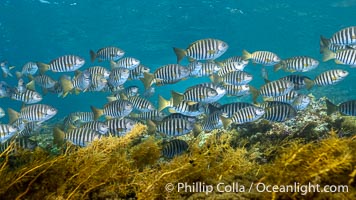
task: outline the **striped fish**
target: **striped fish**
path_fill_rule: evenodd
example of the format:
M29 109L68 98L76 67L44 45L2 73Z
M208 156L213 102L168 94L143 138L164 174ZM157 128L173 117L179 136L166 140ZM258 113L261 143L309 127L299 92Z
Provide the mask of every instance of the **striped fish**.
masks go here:
M225 86L226 91L226 95L229 96L235 96L240 97L245 96L250 94L250 86L246 84L247 85L223 85L224 88Z
M100 66L92 66L94 67L90 67L87 69L85 70L88 71L92 76L95 75L101 75L106 79L108 79L110 75L110 71L104 67Z
M71 113L70 116L72 117L73 121L77 121L81 123L89 122L94 121L94 114L91 112L73 112L75 113Z
M189 46L186 50L177 48L174 47L173 49L177 57L177 63L181 63L179 62L187 55L190 61L197 60L212 60L216 59L225 53L228 48L228 44L222 41L217 39L213 39L209 38L210 39L204 39L196 41L189 45Z
M226 63L236 62L245 66L250 62L248 60L244 60L241 56L233 56L231 57L230 57L220 62L223 65L228 64Z
M295 56L297 57L293 57L283 60L275 65L274 70L274 71L278 71L280 69L284 69L285 71L292 72L306 72L316 68L319 64L319 61L316 60L310 57L304 56Z
M281 102L279 102L270 107L265 108L265 113L263 116L263 118L269 121L276 122L283 122L285 121L293 118L297 115L297 111L289 104Z
M174 101L173 105L176 105L183 100L190 102L193 104L199 102L206 103L210 103L215 101L217 96L219 95L217 91L216 90L209 87L200 86L198 87L193 87L189 88L182 94L172 91L172 97Z
M91 63L92 62L94 62L97 57L98 59L99 62L106 60L111 60L116 61L120 59L120 58L124 56L125 52L119 48L117 47L106 47L99 49L96 53L92 50L90 50Z
M306 87L306 83L305 80L310 81L312 80L309 77L300 75L292 74L294 75L290 75L280 78L280 80L284 80L292 82L294 85L294 90L298 90L302 89Z
M16 134L18 130L16 126L7 124L0 124L0 143L4 143L5 142L11 138Z
M137 59L132 57L125 57L115 62L113 61L110 62L111 68L112 69L119 68L123 68L131 70L135 69L140 63L140 60Z
M22 67L22 71L20 72L18 72L17 70L16 75L18 79L22 77L23 76L33 75L37 72L38 68L37 64L34 62L28 62Z
M266 111L262 108L254 106L250 106L243 108L236 112L235 112L231 118L231 121L227 120L223 118L224 129L225 128L226 128L231 124L229 123L239 124L243 124L256 121L257 120L263 116L265 112Z
M307 89L309 89L315 84L319 86L323 86L334 85L345 79L349 74L347 71L339 69L335 69L333 70L329 70L322 73L316 77L314 81L305 80Z
M242 71L234 71L221 76L215 75L212 77L211 77L213 82L219 84L217 83L222 83L234 85L245 85L252 81L253 77L252 75L246 72Z
M153 111L139 113L139 114L136 113L132 113L131 112L130 117L136 118L134 119L146 120L151 119L149 120L159 121L163 120L164 117L166 117L166 114L162 112L160 112L157 110L153 110Z
M109 118L124 117L130 114L133 109L133 104L130 102L126 100L118 100L110 102L106 104L105 104L103 109L99 109L92 106L91 107L92 111L94 114L94 120L97 120L100 116L104 115L108 117Z
M127 100L132 103L134 109L135 109L141 112L147 112L152 111L156 109L154 105L148 100L139 96L133 96L127 99Z
M127 132L131 131L136 123L134 120L127 118L120 118L122 119L114 118L116 119L111 119L106 121L105 124L108 126L110 134L116 136L124 136Z
M298 93L292 90L293 91L291 91L284 95L276 97L273 97L273 101L283 102L285 103L292 104L296 99L299 95Z
M63 97L65 97L69 92L74 91L75 91L76 94L79 94L80 91L85 91L90 87L91 83L91 74L89 71L79 72L77 71L78 74L71 80L67 78L64 76L61 77L60 82L61 86L63 90Z
M74 55L64 55L53 60L48 64L43 63L39 62L35 63L39 66L39 68L42 75L45 71L50 70L54 72L69 72L77 70L85 64L85 60L82 58L78 56Z
M107 133L109 130L109 128L105 123L97 121L90 121L92 122L87 122L83 124L80 128L86 128L94 130L103 135L107 134Z
M243 71L246 65L242 63L236 62L229 62L227 63L226 63L222 65L220 66L222 66L221 70L219 70L218 74L219 76L223 76L227 74L228 73L236 71Z
M350 26L352 27L347 27L338 31L339 32L334 33L332 37L329 40L331 44L342 45L347 45L356 44L356 26Z
M47 88L46 89L54 87L54 85L58 82L54 80L50 77L46 75L39 75L34 77L34 83L35 83L43 88ZM31 85L31 82L28 84L26 85Z
M99 74L95 74L91 76L91 84L87 90L90 91L101 91L107 86L107 82L108 82L106 78L103 76Z
M218 129L222 127L223 125L223 123L220 116L227 117L227 114L222 112L223 111L217 110L208 115L208 117L201 123L200 128L199 125L195 125L195 129L194 132L198 132L199 133L202 131L209 132L215 129ZM196 130L198 127L199 129L200 130Z
M139 80L140 78L144 78L144 74L145 72L148 73L150 72L150 69L147 67L141 64L140 63L137 67L129 71L130 75L129 73L129 80Z
M173 119L168 119L161 122L157 125L156 125L150 120L148 120L147 124L149 133L150 132L153 132L158 131L156 132L162 133L169 137L175 137L187 134L193 129L193 124L190 122L182 118L171 118Z
M245 50L243 50L242 55L243 53L242 58L245 60L250 60L250 58L253 62L254 63L260 64L266 66L272 66L280 62L281 60L275 53L268 51L256 51L251 54Z
M108 82L111 86L116 87L117 87L124 84L127 80L129 76L129 71L128 69L120 68L116 68L112 70L109 77Z
M202 68L203 63L202 62L194 61L195 62L190 62L187 66L188 70L189 68L190 74L189 76L194 77L192 76L197 76L202 72L200 72Z
M65 140L69 141L75 145L77 145L81 147L85 147L86 146L95 140L97 140L101 138L101 134L98 132L94 130L87 128L79 128L73 129L67 132L63 132L63 131L56 127L53 131L53 135L54 141L55 144L60 145Z
M292 82L284 80L277 80L270 82L263 85L260 89L260 94L264 96L265 97L275 97L284 95L291 91L294 87L294 85Z
M21 151L24 150L34 150L37 146L37 142L29 139L28 137L17 137L10 140L8 140L4 143L0 145L0 153L4 152L4 151L10 147L10 145L13 145L10 152L10 155L16 154Z
M225 87L222 86L211 82L207 82L205 83L201 83L188 88L186 89L188 90L194 87L207 87L215 90L218 94L218 95L214 97L215 98L211 100L214 102L215 102L222 98L226 93L226 91Z
M204 109L202 104L200 103L193 104L189 104L188 102L183 100L178 104L170 108L169 107L169 112L172 113L180 113L187 116L192 116L194 117L200 115L204 113Z
M34 104L22 108L19 114L18 112L17 112L12 109L8 108L9 117L10 119L10 123L12 123L18 119L19 118L25 121L30 122L35 122L33 121L41 122L45 121L51 118L57 114L58 110L54 108L51 106L43 104Z
M176 139L172 140L164 145L162 152L163 156L170 159L176 156L180 155L186 151L189 147L189 145L183 140Z
M11 99L23 102L26 104L31 104L39 102L42 100L42 97L38 92L30 90L25 90L24 92L20 93L17 92L12 94L11 97Z
M228 118L231 118L235 112L237 112L241 109L246 107L253 106L253 104L244 102L237 102L233 103L230 103L222 105L222 106L218 109L224 113L226 113Z
M332 59L335 59L335 63L338 64L349 65L352 67L356 67L356 49L342 49L344 50L340 50L335 53L329 50L325 50L323 56L323 61L325 62Z
M192 123L194 123L198 120L197 119L196 117L187 116L179 113L171 113L173 114L169 114L169 115L164 117L162 121L168 120L171 119L183 119Z
M205 63L201 63L201 67L200 70L196 70L190 73L190 76L201 77L205 76L209 76L218 72L221 68L218 64L211 62L207 62Z
M320 53L324 53L325 51L329 50L333 52L336 52L340 50L347 49L356 49L356 44L346 45L339 45L331 43L330 44L330 40L325 38L322 36L321 35L320 44Z
M28 122L30 123L25 123L24 126L23 130L19 130L19 131L18 135L22 137L29 137L35 134L33 133L37 131L40 129L41 125L41 123L35 122Z
M327 114L329 115L337 111L338 111L344 115L355 116L356 116L356 100L352 100L343 102L338 105L333 104L332 102L327 99L326 98Z

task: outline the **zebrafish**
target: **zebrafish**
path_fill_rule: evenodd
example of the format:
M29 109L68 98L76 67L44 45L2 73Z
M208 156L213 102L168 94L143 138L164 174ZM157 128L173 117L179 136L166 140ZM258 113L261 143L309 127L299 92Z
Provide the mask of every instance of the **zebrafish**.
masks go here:
M280 80L284 80L292 82L294 85L294 90L298 90L302 89L306 87L306 82L304 81L311 81L311 79L309 77L300 75L292 74L294 75L290 75L280 78Z
M172 140L164 145L162 152L163 156L170 159L176 156L178 156L185 152L189 147L189 145L183 140L176 139Z
M127 100L132 103L134 109L139 111L142 112L147 112L155 110L155 106L148 100L139 96L132 96L127 99Z
M127 79L132 80L140 80L140 78L144 78L144 73L149 73L150 71L151 70L147 67L141 64L138 65L138 66L128 72L131 74L129 74L129 78Z
M85 60L82 58L78 56L74 55L65 55L52 60L49 64L41 63L43 62L38 62L36 63L40 70L40 71L42 75L45 71L50 70L54 72L69 72L77 70L85 64Z
M304 56L295 56L297 57L293 57L283 60L275 65L274 67L274 71L278 71L280 69L284 69L285 71L292 72L306 72L314 69L319 65L319 61L316 60L310 57Z
M191 87L186 90L183 94L175 92L176 91L171 91L172 97L174 101L173 100L173 105L176 105L183 100L188 101L188 103L193 104L198 102L207 103L215 102L216 101L219 94L218 93L215 89L208 87L202 86L198 86L196 87Z
M119 48L117 47L106 47L99 49L96 53L92 50L90 50L90 54L91 62L94 62L97 57L98 59L99 62L106 60L111 60L116 61L120 59L120 58L124 56L125 52Z
M209 76L213 74L218 72L221 68L218 64L211 62L207 62L205 63L201 63L201 67L198 71L195 67L194 71L191 71L190 76L198 77Z
M164 114L166 113L160 112L157 110L153 110L153 111L138 113L140 114L134 113L132 113L128 116L135 118L135 119L146 120L151 119L149 120L159 121L164 120L162 119L168 115Z
M112 70L109 77L108 82L111 86L116 87L117 87L124 84L128 79L129 75L129 71L128 69L120 68L116 68Z
M231 72L238 71L243 71L246 65L242 63L238 62L227 62L229 63L219 64L221 65L221 69L218 72L218 76L223 76Z
M256 100L259 94L260 94L264 97L275 97L284 95L291 91L294 87L294 85L292 82L284 80L274 80L276 81L269 82L261 86L260 90L258 92L256 89L252 89L252 87L250 87L252 95L253 95L253 101L256 102Z
M208 38L210 39L203 39L196 41L189 45L189 46L186 50L177 48L174 47L173 49L177 57L177 63L181 63L180 62L183 58L187 56L188 57L190 61L197 60L212 60L216 59L225 53L228 48L228 44L220 40L216 39L212 39Z
M245 102L237 102L233 103L230 103L222 105L222 106L218 109L224 113L226 113L228 118L231 118L235 112L237 112L241 109L246 107L253 106L253 104Z
M8 140L2 144L0 144L0 153L4 152L4 151L10 147L10 145L13 145L10 152L8 153L11 155L17 154L19 152L23 150L34 150L37 146L37 142L32 140L27 137L15 137L9 140Z
M250 60L250 58L253 62L254 63L261 64L265 66L272 66L280 62L281 60L275 53L267 51L257 51L252 53L252 54L248 52L245 50L243 50L242 55L242 59L245 60Z
M356 116L356 100L351 100L343 102L338 105L333 104L330 100L326 99L327 113L329 115L337 111L338 111L344 115L355 116Z
M275 101L282 102L290 104L292 104L296 99L299 95L298 93L293 90L292 90L286 94L281 96L271 98L274 100L272 101Z
M246 84L247 85L226 85L228 84L222 86L226 89L226 95L229 96L235 96L240 97L245 96L250 94L250 86Z
M111 72L107 69L105 67L99 66L92 66L94 67L90 67L85 70L88 71L92 76L96 75L100 75L104 77L106 79L108 79L110 75Z
M251 80L252 82L253 77L252 75L246 72L242 71L232 71L234 72L230 72L222 76L214 75L211 77L210 77L213 82L217 84L221 83L235 85L243 85L248 84Z

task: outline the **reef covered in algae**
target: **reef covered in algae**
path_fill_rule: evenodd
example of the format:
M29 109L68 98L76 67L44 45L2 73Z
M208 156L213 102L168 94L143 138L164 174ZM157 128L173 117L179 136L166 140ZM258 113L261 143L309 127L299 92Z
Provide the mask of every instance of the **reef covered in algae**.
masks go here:
M0 195L2 199L144 199L356 199L356 139L355 135L356 125L354 118L344 117L334 114L330 116L326 115L322 100L314 101L314 105L294 122L272 123L261 121L234 128L230 130L215 130L209 133L201 133L195 137L191 135L180 137L188 142L189 148L187 152L172 159L165 158L161 155L162 147L162 140L158 140L148 134L146 125L137 124L133 130L123 137L108 137L95 141L85 148L81 148L68 144L65 149L59 149L56 154L43 148L38 148L33 151L23 151L13 155L10 147L0 155ZM302 185L319 185L321 189L327 186L344 186L342 191L336 190L332 192L303 190ZM261 192L264 186L298 185L298 191L280 191ZM193 187L178 190L180 184ZM209 185L214 187L212 191L207 191Z

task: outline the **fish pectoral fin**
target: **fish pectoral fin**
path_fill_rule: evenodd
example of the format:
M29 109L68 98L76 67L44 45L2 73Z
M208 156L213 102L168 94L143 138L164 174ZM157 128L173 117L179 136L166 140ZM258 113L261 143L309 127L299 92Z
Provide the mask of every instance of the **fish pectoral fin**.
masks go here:
M336 64L345 64L339 60L335 60L337 59L334 60Z
M177 128L175 129L179 132L183 132L183 128Z

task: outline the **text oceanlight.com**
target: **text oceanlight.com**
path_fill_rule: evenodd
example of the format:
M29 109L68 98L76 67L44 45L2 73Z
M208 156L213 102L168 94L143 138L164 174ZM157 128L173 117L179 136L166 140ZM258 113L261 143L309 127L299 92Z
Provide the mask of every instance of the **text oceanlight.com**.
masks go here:
M307 184L301 184L297 182L293 184L289 185L271 185L263 183L252 183L248 185L239 184L238 182L230 184L223 183L219 183L215 185L210 185L203 182L199 182L189 183L185 182L183 183L175 183L177 184L170 183L166 184L165 190L169 192L175 191L179 192L198 193L204 193L208 194L214 192L232 192L236 193L253 192L257 191L257 192L294 193L300 193L301 195L305 195L308 193L315 193L323 192L327 193L348 192L348 185L322 185L309 183Z

